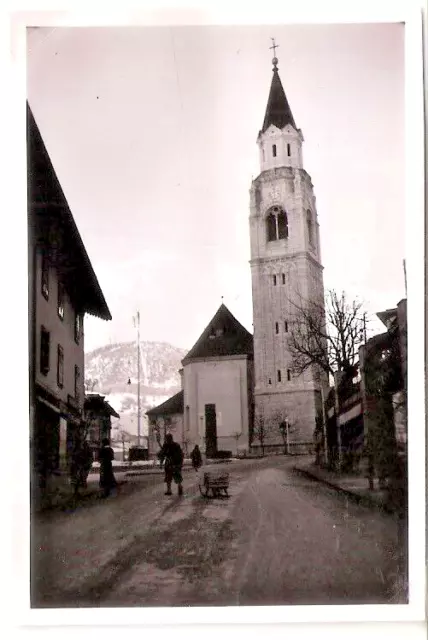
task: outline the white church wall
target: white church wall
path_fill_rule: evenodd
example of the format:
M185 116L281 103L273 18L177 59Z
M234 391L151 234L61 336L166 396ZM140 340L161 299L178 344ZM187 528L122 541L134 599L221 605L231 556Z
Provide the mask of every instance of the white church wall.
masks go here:
M184 366L184 400L185 410L188 405L189 424L186 438L193 444L197 444L205 451L205 404L215 404L216 409L218 449L229 450L236 454L237 449L248 449L248 394L247 357L238 356L204 360L192 362Z

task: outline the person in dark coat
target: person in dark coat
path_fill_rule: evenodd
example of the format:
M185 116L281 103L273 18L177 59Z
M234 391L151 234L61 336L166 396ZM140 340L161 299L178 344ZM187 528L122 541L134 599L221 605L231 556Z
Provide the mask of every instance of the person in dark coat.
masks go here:
M164 444L159 454L159 458L162 464L164 461L165 477L165 482L168 488L164 495L172 495L171 486L173 480L178 486L178 495L183 495L182 474L182 468L184 456L181 448L178 443L174 442L172 434L167 434L165 438Z
M99 452L100 472L100 486L103 491L103 495L106 497L110 494L111 490L118 485L114 476L112 462L114 459L114 453L110 445L109 439L105 438L102 442L102 447Z
M191 453L191 459L193 467L197 472L202 465L202 458L200 450L198 445L195 445L195 446Z
M93 463L93 454L90 446L87 440L85 439L82 444L80 466L80 483L83 487L87 488L87 478Z

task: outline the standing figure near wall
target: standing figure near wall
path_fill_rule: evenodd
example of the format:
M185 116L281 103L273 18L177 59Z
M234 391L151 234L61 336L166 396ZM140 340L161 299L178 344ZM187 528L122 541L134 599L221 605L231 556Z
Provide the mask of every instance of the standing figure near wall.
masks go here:
M103 492L103 496L106 497L110 494L111 490L115 488L117 484L113 471L112 462L114 459L114 453L112 447L111 449L109 439L105 438L103 441L103 445L99 453L100 469L100 486Z

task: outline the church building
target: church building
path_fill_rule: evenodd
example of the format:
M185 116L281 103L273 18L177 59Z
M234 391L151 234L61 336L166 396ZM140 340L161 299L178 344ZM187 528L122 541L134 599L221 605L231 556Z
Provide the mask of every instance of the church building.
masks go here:
M295 121L278 73L278 59L273 57L273 74L264 121L257 139L260 157L260 175L253 181L250 192L250 229L254 343L255 387L255 424L263 424L265 444L269 446L282 441L280 424L288 423L289 439L295 451L305 450L312 445L316 413L321 404L320 373L310 369L298 376L294 376L291 356L288 344L290 332L299 309L310 301L323 305L324 295L320 247L320 238L315 199L311 178L303 167L302 147L303 136Z
M148 411L149 425L149 446L151 454L156 453L167 432L172 433L174 438L182 447L187 455L197 443L208 458L215 457L219 451L228 451L233 454L248 452L251 435L253 408L253 337L238 321L223 303L192 348L182 361L182 391L161 405Z
M285 432L291 452L307 452L312 448L315 419L321 408L321 384L328 384L323 375L313 368L295 376L289 345L290 334L300 308L310 301L324 306L324 292L316 202L310 176L303 167L302 147L303 136L295 121L278 73L278 59L273 57L273 75L263 124L257 139L260 157L260 174L252 183L250 193L250 238L254 337L248 333L223 304L183 361L180 424L185 450L197 443L209 458L219 450L283 450ZM160 421L163 406L151 410L152 428Z

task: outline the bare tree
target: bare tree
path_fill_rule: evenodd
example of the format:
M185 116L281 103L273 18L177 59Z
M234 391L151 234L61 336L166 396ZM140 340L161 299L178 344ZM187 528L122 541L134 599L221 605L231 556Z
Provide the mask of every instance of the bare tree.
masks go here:
M238 445L239 439L241 435L241 432L235 432L234 435L234 437L236 441L236 455L238 455Z
M356 300L348 300L344 291L340 294L333 290L329 290L326 295L324 304L319 302L300 299L299 303L291 303L294 308L292 324L288 344L292 358L293 373L299 375L314 367L330 376L338 371L347 374L352 372L358 359L358 348L365 339L366 323L366 314L362 311L363 304Z
M284 408L279 408L274 412L272 416L272 420L281 436L283 441L284 447L284 454L288 456L290 449L290 435L296 432L296 422L295 418L288 413Z
M254 421L253 436L253 441L256 440L259 442L262 450L262 456L264 456L264 445L266 433L265 421L264 414L260 412L256 414Z
M84 382L85 390L87 393L91 393L94 391L95 387L99 385L99 383L98 379L94 378L94 379L87 377Z

